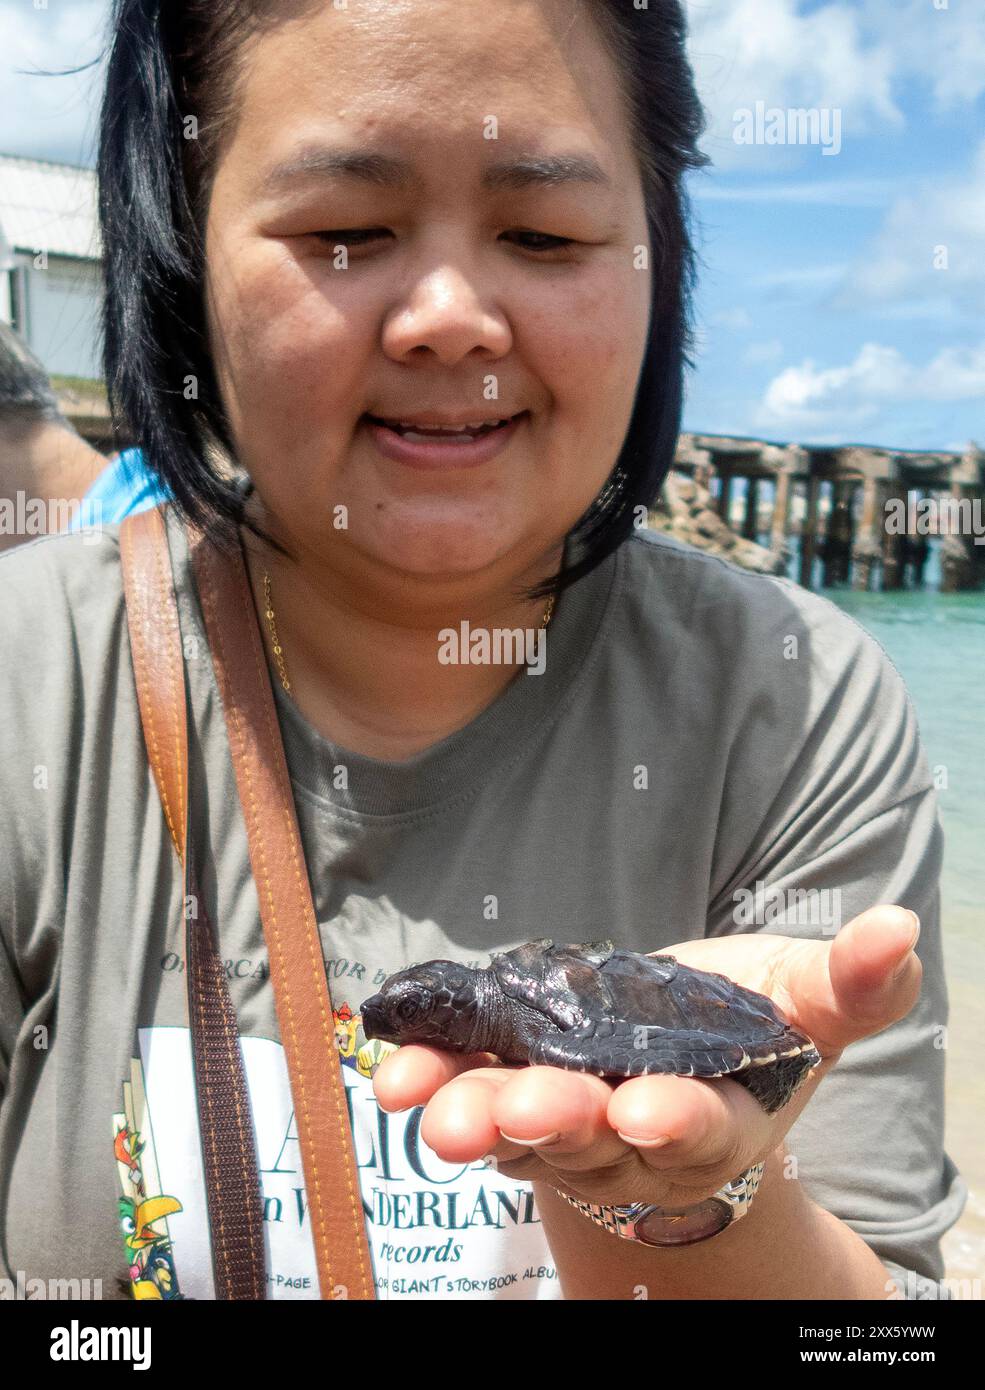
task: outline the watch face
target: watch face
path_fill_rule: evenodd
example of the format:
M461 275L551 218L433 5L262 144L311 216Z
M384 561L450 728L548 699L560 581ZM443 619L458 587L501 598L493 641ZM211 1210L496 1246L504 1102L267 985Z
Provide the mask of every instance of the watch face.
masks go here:
M653 1208L638 1219L635 1226L635 1234L640 1241L657 1246L671 1246L692 1244L716 1235L732 1222L732 1206L714 1196L699 1204L683 1209Z

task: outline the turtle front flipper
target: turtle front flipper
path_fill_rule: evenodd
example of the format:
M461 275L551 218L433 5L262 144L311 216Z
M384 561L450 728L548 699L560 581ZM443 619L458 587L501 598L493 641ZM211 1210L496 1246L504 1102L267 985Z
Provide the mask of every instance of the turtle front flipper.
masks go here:
M556 1028L568 1030L587 1021L589 1017L610 1017L613 1010L611 995L601 967L613 955L614 947L610 941L573 945L556 944L548 937L491 957L491 970L504 994L535 1009Z
M533 1065L551 1065L568 1070L586 1072L609 1078L626 1078L649 1074L671 1074L709 1079L735 1072L747 1059L741 1046L707 1033L672 1030L635 1024L622 1020L603 1019L580 1024L559 1034L545 1034L530 1047L529 1062Z

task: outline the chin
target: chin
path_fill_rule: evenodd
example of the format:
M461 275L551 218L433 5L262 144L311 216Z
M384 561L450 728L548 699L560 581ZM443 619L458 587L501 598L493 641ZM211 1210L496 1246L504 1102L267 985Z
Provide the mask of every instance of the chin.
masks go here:
M393 516L387 520L382 520L373 535L364 539L363 547L389 565L419 575L454 575L478 572L494 563L524 539L525 531L519 524L494 526L459 514L453 518L423 520L418 516L401 522L396 507Z

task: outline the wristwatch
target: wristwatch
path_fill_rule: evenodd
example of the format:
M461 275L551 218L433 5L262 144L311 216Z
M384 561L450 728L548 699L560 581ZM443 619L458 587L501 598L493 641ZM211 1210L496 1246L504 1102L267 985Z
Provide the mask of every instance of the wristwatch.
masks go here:
M668 1208L642 1203L623 1206L606 1206L588 1203L559 1192L566 1201L604 1229L622 1238L657 1247L670 1247L692 1244L711 1238L744 1216L751 1206L764 1172L765 1162L760 1162L729 1182L711 1197L697 1204L682 1208Z

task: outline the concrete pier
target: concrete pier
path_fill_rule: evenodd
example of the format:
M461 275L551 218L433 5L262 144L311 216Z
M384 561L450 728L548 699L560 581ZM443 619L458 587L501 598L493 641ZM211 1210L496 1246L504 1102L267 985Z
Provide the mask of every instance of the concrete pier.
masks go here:
M941 589L948 590L976 589L985 585L985 451L973 443L962 453L903 451L856 445L813 446L743 438L685 433L679 439L675 469L716 494L719 518L747 541L756 542L787 559L799 541L798 578L808 587L815 578L819 559L823 585L849 584L856 589L920 586L931 537L940 537ZM746 479L745 497L740 500L737 479Z

